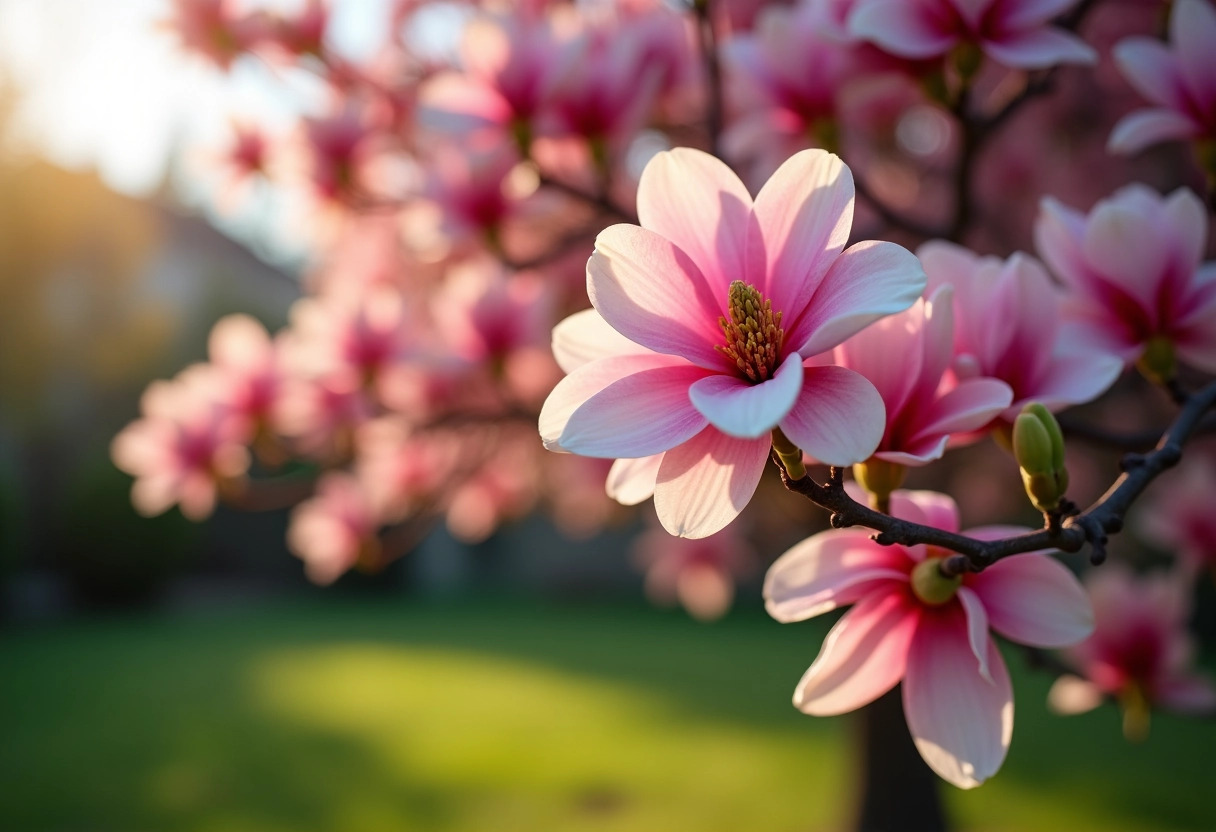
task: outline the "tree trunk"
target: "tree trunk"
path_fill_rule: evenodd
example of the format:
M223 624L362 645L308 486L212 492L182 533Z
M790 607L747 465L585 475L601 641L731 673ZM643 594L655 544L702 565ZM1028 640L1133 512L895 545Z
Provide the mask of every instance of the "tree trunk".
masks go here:
M904 718L899 686L860 711L858 722L860 752L860 784L856 828L860 832L945 832L948 826L941 798L940 781L923 761L913 743Z

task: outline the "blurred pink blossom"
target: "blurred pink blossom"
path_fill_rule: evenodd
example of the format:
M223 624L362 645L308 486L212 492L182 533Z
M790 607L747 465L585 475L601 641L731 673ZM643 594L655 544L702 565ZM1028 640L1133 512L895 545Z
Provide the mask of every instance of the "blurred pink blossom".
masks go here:
M156 381L148 387L141 400L142 418L130 424L111 443L111 456L116 466L136 478L132 488L132 501L137 511L146 516L158 515L178 503L185 517L196 521L207 518L214 509L218 491L244 475L250 463L249 453L243 442L241 423L225 405L218 401L211 368L196 364L171 381Z
M876 319L907 309L924 287L924 273L911 253L892 243L868 241L843 250L852 224L854 194L850 172L836 156L813 149L792 157L764 186L755 202L733 172L717 159L694 149L678 149L656 155L643 173L637 202L642 227L620 224L601 232L587 270L589 295L598 313L618 333L653 352L631 348L581 366L560 382L543 407L539 426L547 448L606 458L639 458L665 453L657 475L655 506L663 526L677 536L704 537L728 525L750 499L768 459L771 433L777 426L798 446L830 464L849 465L870 457L883 433L882 401L871 383L841 367L804 366L804 360L829 350Z
M652 602L666 606L678 603L693 617L703 621L718 619L729 610L734 600L736 580L749 575L755 566L755 552L731 526L708 537L695 540L673 537L660 528L651 529L637 538L633 547L634 562L645 571L645 590Z
M1167 473L1148 493L1138 512L1139 526L1145 538L1157 545L1178 552L1180 569L1189 574L1194 574L1207 567L1216 578L1216 474L1216 466L1210 454L1203 455L1198 447L1187 457L1176 472Z
M357 477L345 472L328 472L318 482L316 495L297 506L293 511L287 533L288 546L295 555L303 560L308 578L317 584L329 584L358 563L374 569L379 564L380 547L377 531L380 525L366 492Z
M248 14L241 11L239 0L171 0L172 15L165 25L177 34L184 49L207 58L222 69L228 69L236 58L267 37L271 30L269 17L261 13Z
M228 315L216 323L209 336L208 348L212 366L216 373L220 399L240 423L239 432L250 442L260 433L271 432L283 375L275 343L261 324L247 314Z
M1109 352L1128 362L1136 361L1149 345L1164 343L1183 361L1208 372L1216 370L1216 263L1201 264L1206 242L1208 221L1202 202L1191 191L1181 188L1164 198L1141 184L1125 186L1084 215L1050 198L1044 199L1035 229L1036 244L1045 261L1070 292L1064 315L1077 326L1086 343Z
M962 575L961 581L944 578L937 567L947 552L926 546L884 546L872 540L870 530L842 529L819 533L790 549L770 567L763 592L770 615L784 623L801 621L850 604L854 605L831 629L819 654L796 688L793 703L805 713L822 716L841 714L868 704L901 682L905 716L918 750L935 773L962 789L977 786L1000 769L1011 739L1013 719L1012 687L1002 656L989 632L989 628L1017 642L1042 647L1059 647L1079 642L1093 630L1092 612L1081 585L1063 565L1037 552L1004 558L981 572ZM958 510L949 496L925 491L895 491L890 506L895 516L955 532L958 528ZM973 529L966 534L983 539L1004 537L1022 530L996 526Z
M1207 0L1179 0L1173 5L1169 26L1170 49L1155 39L1140 37L1127 38L1115 45L1114 56L1127 81L1155 106L1150 109L1136 111L1120 121L1111 133L1108 146L1111 152L1131 154L1163 141L1179 139L1216 139L1216 11Z
M1081 713L1096 707L1106 695L1117 699L1125 711L1125 732L1132 738L1142 738L1147 728L1148 708L1157 707L1188 714L1216 713L1216 689L1210 680L1191 670L1195 648L1185 629L1189 613L1189 584L1175 573L1138 578L1120 565L1108 565L1094 572L1086 582L1094 612L1094 630L1092 636L1066 653L1068 659L1084 678L1066 675L1056 681L1049 695L1049 704L1060 713Z
M1094 51L1078 38L1060 28L1050 25L1052 20L1076 4L1078 0L857 0L848 21L850 31L853 35L872 42L894 55L912 59L926 59L945 55L960 44L976 44L990 59L1014 69L1040 69L1062 63L1092 63L1097 59Z

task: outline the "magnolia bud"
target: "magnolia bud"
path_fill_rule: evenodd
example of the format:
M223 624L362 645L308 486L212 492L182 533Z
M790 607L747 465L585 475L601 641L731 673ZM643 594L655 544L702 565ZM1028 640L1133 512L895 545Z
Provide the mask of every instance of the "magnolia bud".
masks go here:
M931 606L938 606L944 604L953 598L962 582L962 575L946 576L941 570L942 558L929 558L914 566L911 575L911 584L914 594L924 603Z
M907 470L903 465L872 457L865 462L853 465L853 474L855 479L872 497L872 507L885 512L891 493L902 485Z
M1025 490L1033 505L1043 512L1056 510L1068 486L1068 474L1064 464L1064 444L1063 435L1054 417L1041 403L1031 403L1024 407L1013 424L1012 441L1015 457L1020 467Z

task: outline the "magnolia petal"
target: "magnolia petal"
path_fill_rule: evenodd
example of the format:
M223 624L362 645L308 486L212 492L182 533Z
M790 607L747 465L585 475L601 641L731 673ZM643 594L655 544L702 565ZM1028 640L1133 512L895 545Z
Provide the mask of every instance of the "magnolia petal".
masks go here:
M554 326L552 337L552 347L555 359L564 372L570 373L582 366L598 359L622 355L651 353L652 351L631 341L611 327L593 307L573 314Z
M1158 696L1161 705L1178 713L1194 715L1209 715L1216 712L1216 688L1209 679L1198 676L1172 677L1161 684Z
M1068 646L1080 642L1094 630L1093 612L1085 590L1069 570L1052 558L1037 554L1024 554L1003 558L982 571L968 578L968 585L983 602L991 628L1014 641L1038 647L1053 648Z
M1065 674L1056 680L1049 691L1047 699L1048 707L1057 714L1066 715L1075 715L1090 711L1102 704L1104 697L1103 691L1093 683L1076 676Z
M638 184L637 206L640 225L671 241L692 259L715 292L725 299L732 280L752 272L747 265L747 241L749 225L753 223L751 196L741 181L725 163L710 154L692 148L676 148L656 155L646 166Z
M1091 213L1082 244L1086 258L1111 285L1127 293L1150 317L1155 308L1158 289L1170 257L1170 240L1157 232L1155 217L1146 217L1140 205L1130 196L1122 199L1112 199L1099 203ZM1130 188L1120 194L1131 194Z
M558 383L545 401L539 416L539 432L546 448L550 450L563 450L559 440L574 412L593 396L619 380L636 373L657 368L689 366L680 359L653 353L629 356L620 356L593 361L576 369Z
M1111 353L1076 349L1061 349L1057 348L1051 362L1047 366L1046 375L1035 390L1029 391L1025 398L1014 403L1006 414L1006 418L1014 419L1026 401L1033 400L1041 403L1053 412L1068 406L1086 403L1095 399L1103 393L1118 379L1124 368L1124 361L1120 356Z
M1003 7L1002 25L1009 30L1021 30L1044 24L1060 15L1076 4L1076 0L1020 0L1019 3Z
M707 425L705 417L694 408L688 396L690 386L704 377L704 370L686 365L645 370L621 378L593 395L570 415L558 441L561 448L583 456L610 458L626 457L635 458L661 453L692 438Z
M689 390L690 401L712 424L724 433L741 438L756 438L769 433L794 405L803 384L803 370L800 357L792 353L770 379L755 386L735 376L725 375L711 375L693 384Z
M1155 38L1141 37L1131 37L1120 40L1111 51L1115 61L1124 77L1140 94L1153 103L1177 112L1185 112L1187 108L1187 93L1174 55L1165 44Z
M835 260L845 247L852 225L855 192L851 172L837 156L818 149L803 150L789 158L771 177L758 194L754 208L759 236L752 235L752 258L759 260L762 252L767 264L767 278L762 289L776 311L783 312L786 330L801 315Z
M659 468L655 491L655 508L660 522L667 531L679 537L702 538L721 530L739 514L753 495L769 456L771 444L767 436L761 439L740 439L728 436L710 425L694 437L666 453Z
M910 3L905 0L880 0L858 5L848 20L849 31L855 37L875 43L884 50L898 56L913 59L926 59L945 54L957 41L956 36L946 29L938 26L927 4Z
M805 367L802 389L793 407L780 423L782 430L794 444L824 464L838 466L851 465L869 458L877 448L885 429L885 408L881 397L871 383L858 373L836 366Z
M986 39L981 42L982 50L997 62L1013 69L1044 69L1061 63L1092 64L1097 61L1097 53L1082 40L1060 29L1051 27L1043 27L1004 35L998 40Z
M957 607L923 616L909 651L902 690L905 714L912 737L924 760L938 775L959 788L974 788L999 770L1011 741L1013 718L1012 688L1004 661L990 637L987 642L990 682L979 674L962 610Z
M822 532L804 540L787 551L771 565L766 575L763 591L767 610L774 619L786 623L804 620L856 601L879 580L907 581L907 560L899 548L883 546L870 539L872 531L859 529L842 529Z
M1108 153L1131 155L1158 143L1174 140L1188 139L1200 134L1201 128L1189 118L1172 110L1160 109L1149 109L1134 112L1120 120L1113 129L1107 144Z
M897 518L919 523L950 532L957 532L959 528L959 513L957 505L953 499L945 494L927 490L896 490L891 496L891 514Z
M904 675L910 645L916 633L921 610L902 587L898 591L875 593L863 599L840 619L829 633L818 656L796 687L793 699L795 706L805 713L818 716L836 715L852 711L873 701L894 687Z
M1011 403L1013 392L1007 384L997 379L982 377L962 380L958 385L929 406L927 415L928 423L916 433L915 437L945 435L979 430L1001 414Z
M608 496L623 505L629 506L638 505L653 496L659 467L662 461L663 453L634 459L625 458L616 460L610 469L606 482L606 492Z
M992 679L988 663L988 644L990 639L988 633L988 617L983 604L979 597L968 586L958 588L957 597L966 615L969 644L977 661L980 675L991 683Z
M597 238L595 250L587 264L587 287L589 299L611 327L630 340L661 353L681 356L703 367L721 369L724 360L714 347L722 338L718 323L727 299L715 297L705 279L689 256L658 234L636 226L620 224L604 229Z
M811 301L811 305L787 332L787 337L803 357L810 357L832 348L877 319L909 309L925 289L927 278L919 260L903 246L881 241L863 241L852 246L835 259Z
M1210 115L1216 99L1216 49L1212 49L1216 41L1216 10L1205 0L1178 0L1171 14L1170 27L1170 38L1177 56L1178 69L1195 100L1206 104Z

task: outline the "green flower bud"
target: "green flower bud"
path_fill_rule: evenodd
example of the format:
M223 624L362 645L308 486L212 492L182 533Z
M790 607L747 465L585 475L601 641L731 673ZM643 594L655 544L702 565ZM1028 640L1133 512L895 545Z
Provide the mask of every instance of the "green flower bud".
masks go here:
M954 597L963 579L962 575L948 577L941 572L942 558L927 558L913 568L911 575L911 586L916 597L928 606L939 606L948 602Z
M1065 467L1064 438L1057 421L1047 408L1039 403L1032 403L1025 406L1014 422L1012 437L1014 455L1020 467L1025 490L1033 505L1041 511L1055 511L1067 488L1069 478Z
M906 472L906 466L872 457L865 462L853 465L853 474L855 479L871 496L871 505L877 510L886 512L891 493L902 485Z

